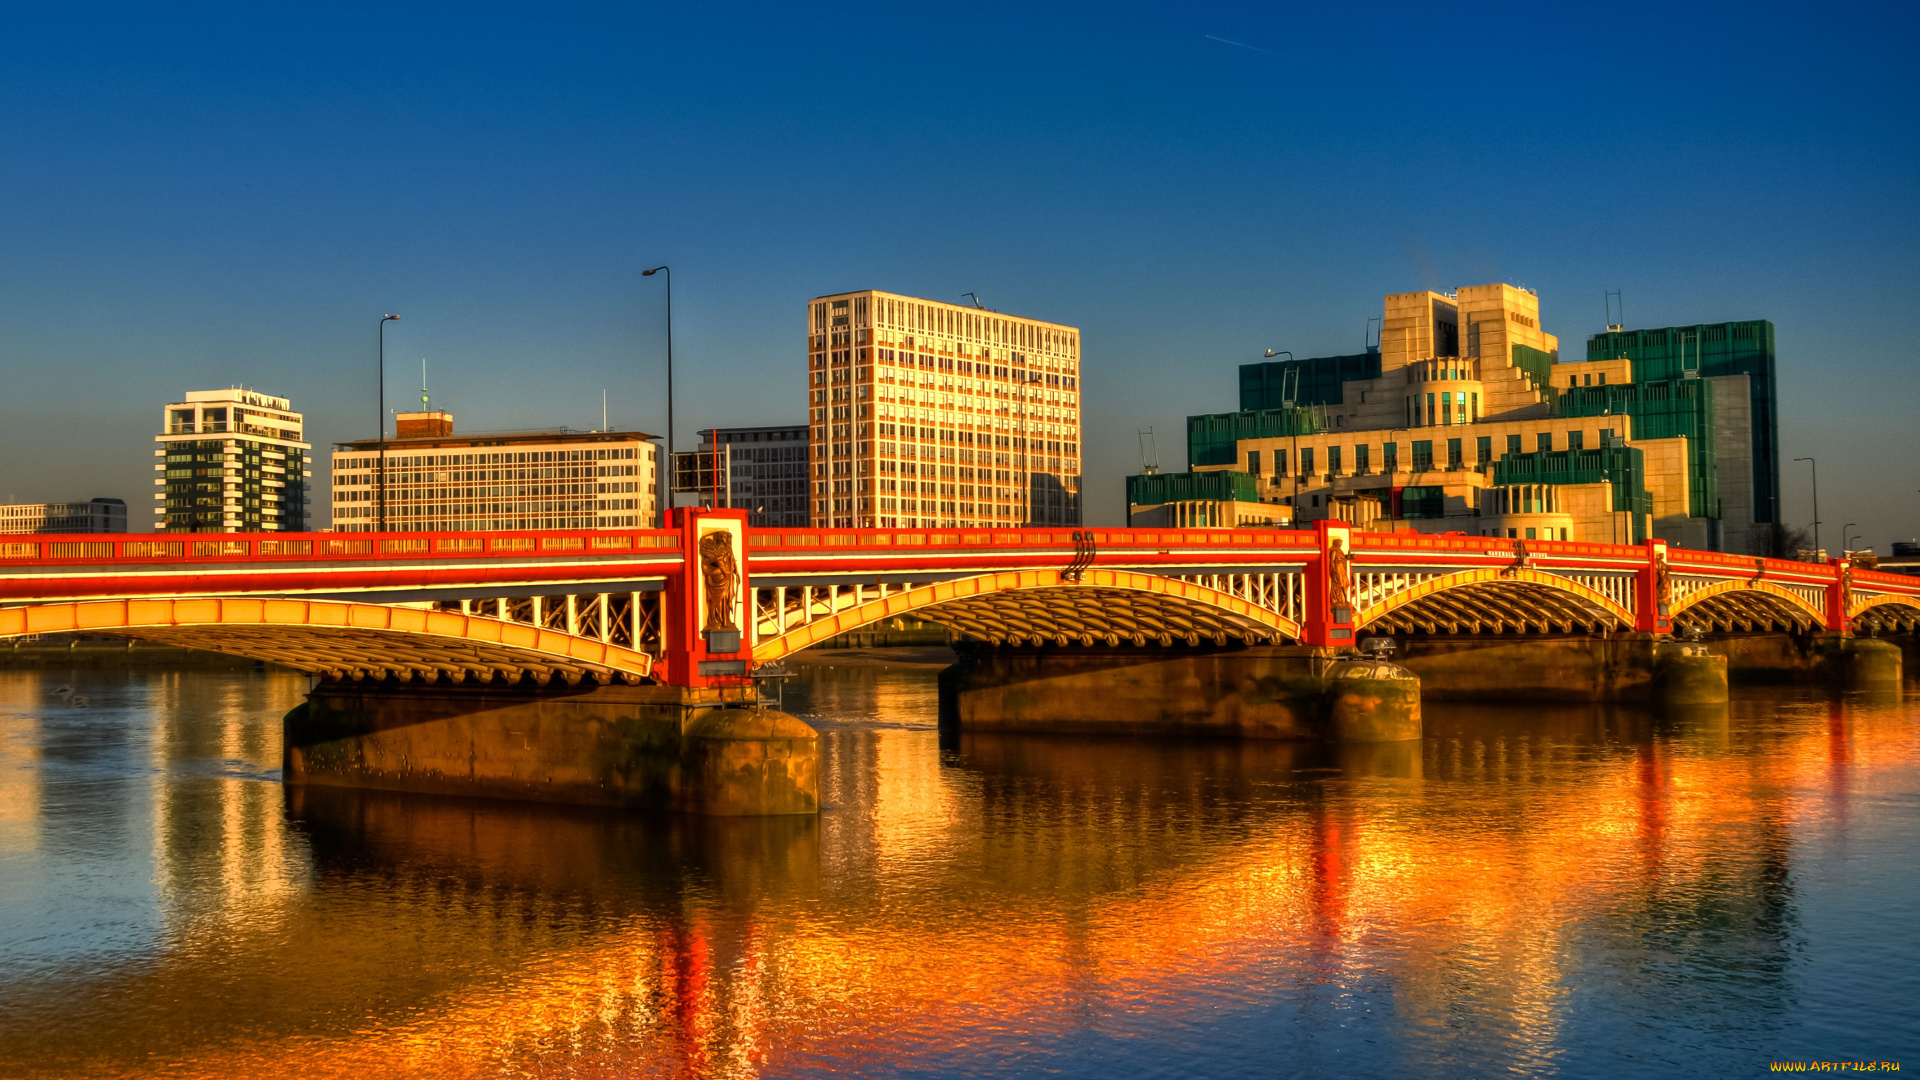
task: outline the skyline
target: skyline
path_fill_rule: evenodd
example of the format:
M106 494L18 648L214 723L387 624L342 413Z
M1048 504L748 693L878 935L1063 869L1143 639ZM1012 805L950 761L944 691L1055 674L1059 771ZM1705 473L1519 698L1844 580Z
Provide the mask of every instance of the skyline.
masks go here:
M0 364L8 373L0 495L23 500L117 497L148 507L154 413L184 390L240 383L292 398L319 444L370 437L376 319L388 311L389 404L405 401L422 355L433 365L433 398L466 428L597 427L603 387L613 427L663 431L664 298L640 269L673 264L680 450L700 427L801 422L805 389L802 300L868 286L952 303L971 290L997 311L1081 326L1086 337L1087 521L1118 525L1138 429L1154 427L1164 469L1183 465L1185 416L1233 408L1235 369L1273 347L1304 356L1354 352L1382 294L1504 280L1539 290L1544 325L1572 356L1604 322L1601 292L1624 288L1628 327L1767 318L1778 328L1785 519L1812 521L1805 455L1822 462L1823 541L1855 521L1876 548L1920 533L1920 468L1896 453L1908 419L1891 392L1917 351L1887 317L1913 288L1915 121L1901 112L1916 76L1900 62L1916 27L1909 11L1868 9L1802 25L1784 8L1740 19L1621 10L1631 48L1570 17L1434 25L1407 15L1303 16L1219 7L1179 13L1119 12L1097 25L1059 13L985 9L969 22L997 47L968 46L945 20L848 15L828 27L779 11L739 27L684 14L617 16L583 11L457 24L425 14L384 15L372 38L355 18L205 11L172 18L33 11L1 51L0 134L13 149L0 173L6 256L0 259ZM1450 66L1437 89L1421 57L1576 57L1594 73L1512 80L1512 67ZM1710 31L1720 46L1703 58L1685 42ZM965 80L915 78L921 69L967 71ZM1791 49L1795 66L1760 62ZM920 59L892 58L911 39Z

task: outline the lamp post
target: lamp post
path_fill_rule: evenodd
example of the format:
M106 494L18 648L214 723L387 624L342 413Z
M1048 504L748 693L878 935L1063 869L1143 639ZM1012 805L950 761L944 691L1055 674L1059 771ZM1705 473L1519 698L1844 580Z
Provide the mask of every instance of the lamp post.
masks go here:
M398 314L383 314L379 324L379 370L379 413L377 431L377 438L379 446L379 508L378 515L379 531L386 532L386 508L385 438L384 429L385 414L384 399L384 332L386 323L401 319Z
M1852 549L1851 540L1852 535L1849 530L1857 523L1846 523L1843 527L1843 557Z
M1289 415L1289 423L1294 429L1290 444L1293 461L1289 464L1292 480L1292 492L1287 499L1290 508L1298 510L1294 507L1303 477L1299 471L1297 418ZM1294 371L1295 387L1293 398L1286 396L1285 381L1286 373L1282 373L1282 392L1284 405L1291 409L1297 396L1297 371ZM1290 350L1277 350L1266 348L1263 359L1272 359L1283 354L1291 361L1296 360ZM1297 514L1294 515L1297 523Z
M665 461L660 464L660 527L665 528L667 524L667 511L671 504L671 487L672 449L674 438L672 301L670 269L666 264L642 271L644 276L652 276L657 273L664 273L666 282L667 334L667 430L664 451Z
M1814 545L1816 553L1820 550L1819 537L1819 527L1821 523L1818 509L1817 490L1817 463L1812 456L1793 459L1797 462L1804 461L1809 463L1812 480L1812 495L1814 515L1813 527L1814 531Z

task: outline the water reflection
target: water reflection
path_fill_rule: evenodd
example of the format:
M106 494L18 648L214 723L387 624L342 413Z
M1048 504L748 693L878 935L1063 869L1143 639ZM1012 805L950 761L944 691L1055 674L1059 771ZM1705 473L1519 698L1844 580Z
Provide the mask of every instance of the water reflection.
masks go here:
M301 680L210 673L84 677L88 706L64 704L45 677L0 674L0 1073L221 1076L774 1075L990 1072L1270 1074L1277 1063L1444 1074L1752 1066L1831 1031L1860 1032L1854 1056L1913 1044L1916 1028L1885 996L1848 995L1849 1019L1821 1019L1833 987L1808 961L1832 920L1873 923L1872 894L1832 890L1856 832L1912 861L1915 838L1899 829L1916 793L1915 702L1784 695L1661 716L1625 708L1431 708L1425 742L1373 748L961 734L941 744L930 672L816 672L789 688L789 704L822 727L825 812L817 819L713 821L277 785L278 717L305 689Z

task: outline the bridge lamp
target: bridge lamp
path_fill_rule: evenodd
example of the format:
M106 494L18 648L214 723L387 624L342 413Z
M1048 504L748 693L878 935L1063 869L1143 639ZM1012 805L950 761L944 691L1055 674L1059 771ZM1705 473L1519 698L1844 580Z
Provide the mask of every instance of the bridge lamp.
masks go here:
M649 277L659 273L665 273L667 321L666 329L667 345L667 428L665 448L666 461L659 463L660 511L660 527L665 528L667 523L667 511L671 504L671 487L669 475L672 465L672 448L674 441L672 303L670 267L664 264L641 272L643 277Z
M1848 551L1852 550L1852 535L1850 531L1857 523L1846 523L1843 527L1843 554Z
M379 529L386 532L386 490L384 430L386 412L384 404L384 333L386 324L391 321L397 321L402 317L397 314L383 314L379 324L378 376L379 380L379 413L376 433L379 445Z

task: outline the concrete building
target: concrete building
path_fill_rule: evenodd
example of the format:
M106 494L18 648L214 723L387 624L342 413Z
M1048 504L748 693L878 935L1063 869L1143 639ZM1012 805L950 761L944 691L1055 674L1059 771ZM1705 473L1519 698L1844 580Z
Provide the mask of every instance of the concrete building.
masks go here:
M303 531L306 527L311 446L305 442L303 414L291 410L289 399L236 388L185 393L183 401L166 405L155 451L155 532Z
M125 533L128 525L126 505L122 499L96 498L86 502L38 503L0 505L0 534Z
M1498 284L1387 296L1378 345L1361 354L1250 364L1240 367L1241 410L1188 418L1189 468L1197 472L1236 471L1251 476L1257 501L1289 504L1299 522L1333 517L1372 527L1504 536L1629 542L1653 536L1688 547L1748 553L1777 517L1777 444L1771 323L1751 322L1634 332L1615 327L1592 337L1584 361L1561 362L1557 337L1544 331L1538 297L1527 289Z
M1127 477L1128 523L1129 527L1211 527L1218 528L1248 527L1289 528L1293 520L1293 509L1276 499L1261 502L1254 477L1242 471L1165 474L1154 472Z
M810 526L809 497L809 427L805 425L711 429L701 430L699 454L711 456L719 449L720 489L703 503L748 510L751 526L773 528L805 528Z
M399 413L394 439L336 443L332 456L331 507L334 531L380 531L382 479L384 475L386 532L651 528L658 524L655 437L642 432L578 432L563 430L508 433L455 433L450 412Z
M808 354L812 503L809 516L812 526L908 528L1079 524L1081 517L1080 333L1075 327L876 291L823 296L808 303Z

